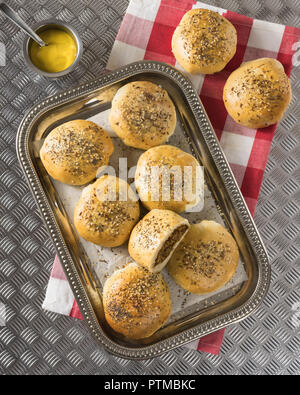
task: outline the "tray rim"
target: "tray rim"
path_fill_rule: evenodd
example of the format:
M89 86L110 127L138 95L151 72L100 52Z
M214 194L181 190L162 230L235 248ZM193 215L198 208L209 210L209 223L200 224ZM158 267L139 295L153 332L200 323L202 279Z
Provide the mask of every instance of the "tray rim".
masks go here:
M85 321L96 338L107 350L113 354L126 359L143 359L152 358L196 340L201 337L239 322L245 319L254 313L262 303L268 291L271 280L271 270L267 253L256 226L240 190L197 92L188 78L175 68L165 63L153 61L141 61L127 65L89 82L49 97L32 107L24 117L18 130L16 145L18 158L43 219L56 249L67 278ZM219 171L234 207L243 227L248 235L251 246L256 256L259 269L258 283L254 292L247 302L237 309L175 335L160 341L153 345L130 348L117 344L107 337L98 323L90 302L81 283L80 278L59 228L32 162L28 147L28 133L33 122L45 112L56 106L63 104L126 78L132 77L145 72L159 73L171 79L181 87L206 142L212 157Z

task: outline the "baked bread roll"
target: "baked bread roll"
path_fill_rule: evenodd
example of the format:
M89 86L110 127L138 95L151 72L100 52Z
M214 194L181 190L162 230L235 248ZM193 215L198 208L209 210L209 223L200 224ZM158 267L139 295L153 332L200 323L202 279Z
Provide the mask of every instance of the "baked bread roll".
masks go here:
M114 146L110 137L101 127L92 122L84 120L74 120L59 126L50 133L45 140L40 152L40 156L43 164L46 170L52 178L66 184L75 185L84 185L96 178L97 170L101 167L107 165L114 150Z
M83 190L82 195L75 209L74 216L74 224L79 234L86 240L98 245L105 247L113 247L120 246L127 241L134 226L138 222L140 214L139 204L134 192L126 182L118 178L106 175L98 179L94 184L90 185Z
M168 94L164 89L157 85L147 81L137 81L128 84L119 89L112 102L112 107L109 118L111 126L114 131L123 141L125 145L145 150L165 143L174 132L176 125L176 112L175 107Z
M204 192L204 176L202 168L196 159L191 155L174 146L166 145L152 148L142 154L138 161L135 179L136 188L142 203L148 210L159 209L166 209L181 213L195 207L202 201Z
M172 211L166 210L152 210L135 226L131 234L128 248L130 256L138 263L146 268L150 271L155 273L159 272L165 267L174 251L188 231L190 226L188 221Z
M104 310L106 319L108 323L116 332L120 333L129 339L136 340L150 337L166 323L171 313L172 304L169 290L161 274L154 274L150 272L136 263L131 263L123 269L116 272L107 280L104 286L103 297Z
M182 242L176 250L168 264L168 270L170 274L178 284L186 290L194 294L208 294L216 291L225 285L234 275L237 269L239 262L239 251L236 242L227 230L221 225L211 221L204 221L199 224L192 225L188 233Z
M222 71L235 55L237 47L237 33L233 24L218 13L204 9L193 9L185 14L179 25L175 30L172 41L172 50L179 64L188 72L194 74L198 73L207 74L212 74Z
M227 111L236 122L246 127L254 129L263 128L273 125L281 120L292 99L292 90L290 80L286 74L283 66L279 61L269 58L263 58L243 64L239 69L232 73L228 79L224 89L224 101Z

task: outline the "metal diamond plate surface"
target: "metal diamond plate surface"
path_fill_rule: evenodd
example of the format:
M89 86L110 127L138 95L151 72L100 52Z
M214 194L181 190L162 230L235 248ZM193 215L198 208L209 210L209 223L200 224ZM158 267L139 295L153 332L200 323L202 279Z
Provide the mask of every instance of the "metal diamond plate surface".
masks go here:
M300 320L300 131L300 65L294 69L292 80L294 88L293 102L285 119L279 126L271 152L255 219L268 249L272 264L273 273L271 290L263 305L258 312L245 321L228 329L221 355L217 357L181 348L155 359L137 362L128 361L112 356L96 345L92 337L87 331L84 323L41 310L47 284L55 253L18 164L15 149L15 139L17 129L26 109L42 98L91 79L102 73L126 8L128 0L61 0L57 1L29 0L7 1L30 24L55 16L72 23L80 32L86 51L80 68L63 79L51 82L34 74L25 67L21 52L24 35L0 14L0 42L5 44L7 53L7 65L0 68L0 301L6 306L6 327L0 327L0 374L18 375L25 374L127 374L222 374L300 374ZM300 0L205 0L210 4L269 21L300 27Z

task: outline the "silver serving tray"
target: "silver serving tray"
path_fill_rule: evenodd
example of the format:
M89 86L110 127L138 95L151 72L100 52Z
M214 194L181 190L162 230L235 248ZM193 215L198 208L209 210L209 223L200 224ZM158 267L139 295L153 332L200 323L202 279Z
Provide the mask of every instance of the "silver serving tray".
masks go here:
M269 288L270 282L270 267L266 251L246 204L197 93L188 79L175 68L163 63L149 61L134 63L112 72L86 84L46 99L30 110L24 118L19 128L17 139L17 151L20 163L50 235L84 319L91 331L98 340L109 352L127 359L141 359L152 358L249 317L261 304ZM40 160L39 153L41 142L52 129L60 124L73 119L86 119L99 112L109 109L113 95L118 87L130 81L140 79L154 82L163 86L169 93L176 105L181 122L194 153L206 170L206 181L215 198L219 211L238 244L248 277L247 281L225 300L184 316L160 330L150 338L136 342L129 342L114 332L106 323L103 311L101 287L96 279L80 244L78 237L71 224L61 200L56 191Z

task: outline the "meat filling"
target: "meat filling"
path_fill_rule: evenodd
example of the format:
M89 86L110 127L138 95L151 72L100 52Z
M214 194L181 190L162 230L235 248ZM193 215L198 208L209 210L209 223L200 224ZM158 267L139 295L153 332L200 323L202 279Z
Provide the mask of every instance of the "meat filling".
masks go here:
M172 252L174 247L178 241L180 241L183 236L188 228L186 225L181 225L183 226L178 227L167 240L159 252L155 262L155 266L157 266L164 262L169 256Z

